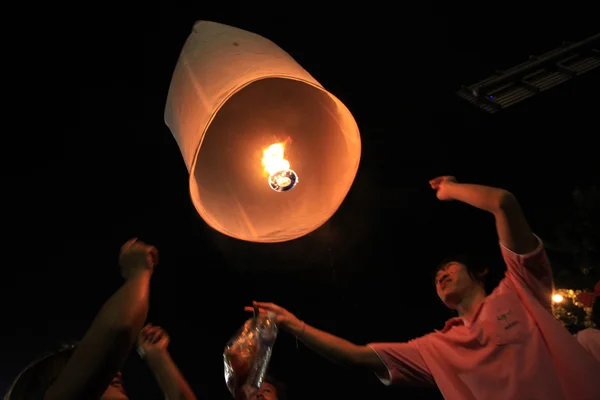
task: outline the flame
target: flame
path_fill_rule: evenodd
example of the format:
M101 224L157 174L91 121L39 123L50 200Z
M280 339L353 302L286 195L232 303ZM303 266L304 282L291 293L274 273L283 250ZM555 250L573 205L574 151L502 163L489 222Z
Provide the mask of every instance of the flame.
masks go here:
M271 175L275 174L276 172L289 170L290 164L284 157L285 145L285 141L280 143L276 143L271 145L267 148L263 150L262 166L264 166L264 170Z

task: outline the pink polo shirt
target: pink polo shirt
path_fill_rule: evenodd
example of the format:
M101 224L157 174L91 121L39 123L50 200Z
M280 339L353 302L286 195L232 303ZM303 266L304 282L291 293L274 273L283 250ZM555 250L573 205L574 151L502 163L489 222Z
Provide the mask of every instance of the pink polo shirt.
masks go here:
M600 362L600 329L592 328L588 328L581 331L574 335L578 342Z
M519 255L500 245L507 269L506 275L499 285L482 303L471 323L459 317L448 320L443 329L404 343L375 343L369 344L389 370L387 376L378 376L384 384L403 384L437 386L446 399L455 400L483 399L496 400L538 400L600 400L600 363L580 345L553 315L551 311L552 273L541 239L537 248L529 254Z

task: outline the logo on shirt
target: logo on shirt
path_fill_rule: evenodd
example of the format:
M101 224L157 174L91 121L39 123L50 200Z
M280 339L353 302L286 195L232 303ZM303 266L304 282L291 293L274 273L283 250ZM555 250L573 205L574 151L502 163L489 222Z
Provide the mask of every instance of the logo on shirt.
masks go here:
M507 330L518 324L518 321L514 320L512 320L510 316L511 312L510 310L508 311L498 316L497 315L497 320L502 322L505 330Z

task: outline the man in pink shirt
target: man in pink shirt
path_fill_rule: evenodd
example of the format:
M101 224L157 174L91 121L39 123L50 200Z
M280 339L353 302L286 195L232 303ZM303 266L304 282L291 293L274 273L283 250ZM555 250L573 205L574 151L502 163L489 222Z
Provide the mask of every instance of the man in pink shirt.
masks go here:
M600 298L598 293L600 290L596 289L597 296L592 307L592 322L594 323L595 327L588 328L580 331L574 335L580 344L600 362ZM599 287L598 283L595 287Z
M279 326L295 335L308 346L327 357L342 362L371 369L385 385L402 384L437 386L445 398L455 400L486 399L511 400L554 399L600 400L600 365L554 317L551 311L552 274L542 241L532 233L515 197L506 190L486 186L458 183L453 177L443 176L429 182L440 200L457 200L494 214L503 257L507 266L506 276L491 294L486 295L482 282L484 273L477 274L471 267L455 260L444 263L438 269L435 282L437 294L446 305L457 312L458 316L447 321L443 329L404 343L373 343L369 345L357 345L307 325L285 309L271 303L256 303L260 308L275 312Z

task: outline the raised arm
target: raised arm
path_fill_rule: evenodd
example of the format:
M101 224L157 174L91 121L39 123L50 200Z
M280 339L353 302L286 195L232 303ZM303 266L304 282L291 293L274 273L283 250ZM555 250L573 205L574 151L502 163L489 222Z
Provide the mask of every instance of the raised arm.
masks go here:
M551 295L553 288L553 277L549 262L541 241L533 234L517 200L511 193L503 189L479 185L457 183L454 177L441 177L430 181L431 187L437 191L437 197L441 200L458 200L491 213L494 215L503 257L507 267L507 278L516 285L527 288L547 310L551 313Z
M122 366L144 323L148 309L150 280L155 265L158 261L157 249L134 239L126 243L121 249L120 260L122 274L125 279L123 286L108 299L99 312L62 372L57 379L45 393L44 400L71 400L100 398Z
M431 187L437 191L437 197L441 200L457 200L494 214L499 241L504 247L517 254L527 254L536 249L539 243L537 239L533 234L517 200L514 195L506 190L482 185L458 183L454 177L444 176L430 180Z
M138 340L138 353L145 360L155 376L166 400L196 400L196 397L183 375L172 359L167 349L170 340L168 335L162 328L149 324L143 328Z

